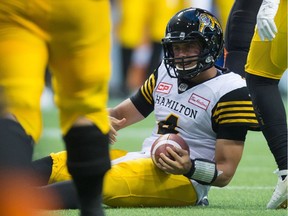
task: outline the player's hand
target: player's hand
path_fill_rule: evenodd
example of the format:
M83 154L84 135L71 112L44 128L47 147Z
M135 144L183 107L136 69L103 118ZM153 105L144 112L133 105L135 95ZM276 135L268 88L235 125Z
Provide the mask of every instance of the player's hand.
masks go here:
M109 139L109 143L112 144L113 144L117 141L116 136L118 135L117 132L118 130L122 128L126 121L126 118L123 118L120 120L113 117L109 116L110 122L110 126Z
M190 156L187 151L180 148L176 148L174 152L173 148L167 147L167 152L175 159L173 160L172 160L163 153L160 154L159 162L157 165L160 169L167 173L178 175L181 175L186 173L189 172L190 169L192 165L192 163L190 159Z
M257 27L258 33L262 41L264 41L266 39L271 41L275 36L277 32L277 28L274 21L275 16L277 12L280 0L263 0L263 1L260 7L259 11L257 15Z

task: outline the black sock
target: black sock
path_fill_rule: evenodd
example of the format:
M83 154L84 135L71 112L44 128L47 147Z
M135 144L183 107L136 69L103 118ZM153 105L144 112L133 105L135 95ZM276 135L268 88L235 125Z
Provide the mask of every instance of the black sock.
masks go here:
M77 178L79 177L74 178L74 182L78 187L78 197L80 201L81 199L81 216L105 216L104 212L102 208L102 192L103 176L90 176L85 178L81 177Z
M0 143L0 167L6 169L14 168L17 169L26 169L30 168L31 162L32 161L33 147L34 143L32 137L28 136L22 127L19 123L9 119L0 119L0 138L1 136Z
M38 206L39 209L53 210L64 209L79 209L80 207L77 192L74 184L73 181L62 181L64 182L59 182L38 188L39 192L43 194L54 194L57 199L58 202L53 202L49 204L51 205Z
M109 146L108 142L109 138L108 134L104 135L96 126L87 126L83 127L72 127L64 138L67 150L67 161L68 169L72 176L78 193L78 197L81 209L81 216L101 216L105 214L102 208L102 187L103 177L107 170L110 169Z
M51 157L52 156L48 156L34 161L32 163L32 171L34 172L38 179L36 187L37 186L39 186L48 184L52 171L53 161Z
M263 127L263 132L265 136L268 143L270 149L274 157L276 162L279 169L280 170L287 170L287 162L288 164L287 157L287 125L285 124L277 124L273 125L269 125L268 127Z

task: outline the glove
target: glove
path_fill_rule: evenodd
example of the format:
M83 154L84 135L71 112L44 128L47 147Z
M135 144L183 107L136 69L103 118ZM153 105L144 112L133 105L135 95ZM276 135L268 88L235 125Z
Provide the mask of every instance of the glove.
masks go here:
M260 7L259 11L257 15L257 25L258 33L262 41L264 41L266 37L266 39L271 41L274 37L275 39L275 35L277 32L277 28L274 21L275 16L277 12L280 0L263 0L263 1Z

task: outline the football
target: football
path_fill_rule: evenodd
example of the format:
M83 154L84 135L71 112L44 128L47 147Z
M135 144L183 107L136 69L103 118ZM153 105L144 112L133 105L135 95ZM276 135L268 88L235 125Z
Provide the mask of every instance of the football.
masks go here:
M167 147L171 147L173 149L177 148L181 148L188 151L190 154L189 147L182 137L176 134L172 134L170 133L161 136L157 139L155 141L152 145L151 148L151 157L153 161L155 164L158 163L158 159L160 158L160 154L163 153L168 157L173 160L175 159L168 153L166 149Z

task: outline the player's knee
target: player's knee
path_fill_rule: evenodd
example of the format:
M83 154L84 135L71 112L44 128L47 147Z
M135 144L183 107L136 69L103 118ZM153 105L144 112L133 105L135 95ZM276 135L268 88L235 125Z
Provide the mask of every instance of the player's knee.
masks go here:
M79 117L74 123L72 127L76 127L87 126L92 126L93 124L94 123L90 120L84 117Z
M93 125L91 126L87 126L75 127L71 128L68 132L64 137L65 142L67 150L67 163L69 172L73 175L79 175L77 176L86 175L102 175L110 168L109 147L109 139L108 134L104 134L100 131L98 127Z

